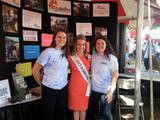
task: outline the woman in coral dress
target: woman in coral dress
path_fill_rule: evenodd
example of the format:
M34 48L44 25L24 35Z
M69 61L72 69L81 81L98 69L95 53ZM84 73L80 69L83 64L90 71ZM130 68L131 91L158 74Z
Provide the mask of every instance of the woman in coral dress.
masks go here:
M85 120L86 112L87 108L88 110L88 105L90 86L89 74L88 73L90 69L90 57L86 52L86 40L85 36L81 34L76 37L76 39L74 53L69 56L68 55L68 60L70 65L71 75L68 85L68 108L72 110L73 110L73 116L74 120Z

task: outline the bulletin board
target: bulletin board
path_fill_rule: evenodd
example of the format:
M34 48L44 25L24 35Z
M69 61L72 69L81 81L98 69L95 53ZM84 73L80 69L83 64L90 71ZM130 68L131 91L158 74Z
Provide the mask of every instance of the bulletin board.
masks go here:
M31 68L42 51L49 46L52 40L54 33L57 29L62 29L67 32L68 39L71 41L69 43L71 50L73 47L75 35L82 33L86 36L87 40L88 51L91 55L93 52L93 44L96 37L101 34L108 39L111 43L115 51L117 51L116 45L117 43L117 24L118 6L116 2L102 2L80 1L76 0L70 1L58 0L55 2L52 0L0 0L0 10L1 8L0 15L0 80L8 79L10 84L11 94L14 95L14 86L13 82L12 73L16 71L15 69L17 64L23 64L22 66L26 64L31 64ZM32 75L24 76L25 80L30 88L37 86L37 85Z

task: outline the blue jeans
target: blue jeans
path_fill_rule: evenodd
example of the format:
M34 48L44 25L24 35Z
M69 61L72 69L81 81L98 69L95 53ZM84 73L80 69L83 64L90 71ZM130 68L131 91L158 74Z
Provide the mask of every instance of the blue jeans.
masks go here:
M90 97L92 105L92 109L93 111L92 115L94 115L93 119L96 120L110 120L114 119L112 117L111 108L111 104L113 103L110 103L106 102L105 97L104 99L105 95L106 94L95 92L96 91L92 91L92 93ZM113 94L113 100L115 95L116 94Z
M149 70L149 58L144 58L144 66L146 70Z
M157 53L156 56L157 59L160 60L160 53Z

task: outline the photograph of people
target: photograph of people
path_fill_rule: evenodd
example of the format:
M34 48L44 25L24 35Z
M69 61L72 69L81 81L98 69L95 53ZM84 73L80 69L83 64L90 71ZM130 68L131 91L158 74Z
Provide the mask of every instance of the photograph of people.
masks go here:
M60 30L67 31L68 24L66 23L68 23L68 19L65 17L59 17L51 16L51 31L56 32L54 31Z
M92 78L91 82L92 90L91 94L90 99L91 108L88 108L93 110L92 116L93 116L92 120L112 120L111 108L111 104L113 100L114 96L114 92L116 87L116 84L118 76L118 62L114 52L111 45L108 40L105 40L105 38L101 36L95 40L95 42L94 47L96 52L95 55L92 56L91 65Z
M86 3L78 3L74 2L73 5L73 12L74 16L78 16L89 17L90 15L90 11L89 11L90 9L90 5Z
M52 10L56 10L57 8L57 0L48 0L48 8Z
M18 60L20 60L20 56L19 43L19 37L12 37L6 36L5 39L6 55L6 62L20 61Z
M86 51L86 38L83 34L79 34L79 36L78 34L75 40L74 51L70 56L69 54L68 58L71 74L68 84L68 108L72 110L73 110L73 116L74 120L85 120L86 112L87 108L88 110L88 106L90 91L90 81L89 77L90 63L91 57Z
M96 38L102 35L103 36L107 38L107 27L95 27L95 38Z
M2 14L3 18L2 16L3 20L3 30L6 32L17 33L18 31L18 18L17 9L6 5L2 5Z
M29 8L40 11L43 11L44 0L24 0L24 6L27 8Z
M66 89L68 73L68 62L66 58L67 51L66 50L66 44L67 40L66 37L66 33L62 31L57 31L59 32L54 33L53 41L50 48L47 48L41 53L33 67L33 76L38 84L42 87L42 106L43 120L64 120L65 113L66 107L66 102L67 98L66 97L66 93L67 89Z

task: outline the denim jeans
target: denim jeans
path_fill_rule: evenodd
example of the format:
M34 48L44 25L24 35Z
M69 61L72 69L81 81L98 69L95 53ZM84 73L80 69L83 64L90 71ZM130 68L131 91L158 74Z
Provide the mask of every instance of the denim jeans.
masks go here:
M149 70L149 58L144 58L144 66L146 70Z
M93 108L92 106L92 108L94 111L95 112L91 114L94 115L94 120L110 120L114 119L112 117L111 108L111 104L113 103L108 103L105 99L105 94L96 92L94 91L93 90L90 98L92 103ZM115 95L116 94L113 94L113 100Z

